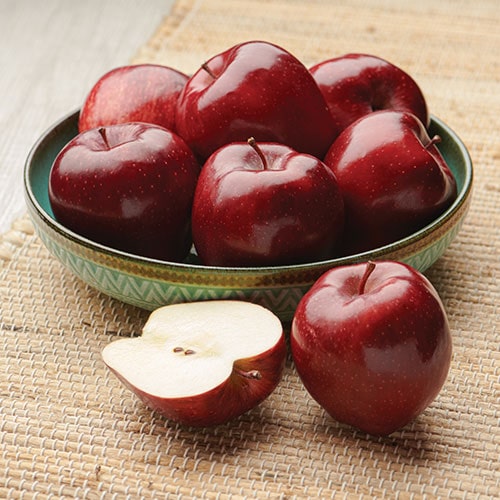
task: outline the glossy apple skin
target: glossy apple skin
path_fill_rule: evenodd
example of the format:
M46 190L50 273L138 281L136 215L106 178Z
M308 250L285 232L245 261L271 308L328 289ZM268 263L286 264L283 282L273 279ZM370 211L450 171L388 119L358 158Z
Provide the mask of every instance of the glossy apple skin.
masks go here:
M321 161L312 156L298 153L287 146L275 143L258 143L267 163L266 168L255 150L247 143L234 143L221 148L208 159L204 166L197 185L193 206L192 221L193 241L203 264L226 266L267 266L316 261L332 257L339 246L343 228L343 202L334 175Z
M79 134L66 145L57 156L52 166L49 179L49 200L56 219L69 229L96 242L137 255L165 260L181 261L187 254L191 245L190 219L193 196L200 168L194 156L182 139L175 134L161 127L144 123L125 123L90 130Z
M311 72L327 103L331 114L337 127L342 130L355 121L365 115L378 110L393 110L414 113L427 128L430 120L425 98L422 91L414 79L402 69L383 59L372 55L364 54L348 54L341 57L330 59L319 63L310 68Z
M334 126L325 101L314 80L305 66L295 57L284 49L266 42L252 41L235 46L207 61L206 65L216 78L212 76L202 67L189 79L179 98L176 114L178 132L203 162L220 147L231 142L244 141L253 136L259 142L277 142L285 144L299 151L322 158L338 133Z
M366 263L335 268L324 274L303 298L297 308L291 330L291 348L296 368L305 386L313 398L335 419L373 435L388 435L406 425L418 415L436 398L446 379L451 361L452 343L446 312L436 290L422 274L404 264L386 261L378 263L366 282L364 293L358 293L360 283L367 267Z
M413 114L394 111L378 111L362 117L344 130L329 150L324 161L335 173L345 204L344 254L349 255L373 249L394 242L415 232L434 220L450 206L457 196L456 182L452 173L436 146L431 140L423 124Z
M179 398L163 398L148 394L133 385L116 370L111 369L121 382L139 397L139 399L151 409L157 411L170 420L186 426L199 427L208 427L224 424L254 408L263 401L274 391L281 380L285 364L287 350L284 332L279 341L274 347L259 355L249 358L238 360L234 363L233 370L229 378L224 382L210 391L189 397ZM259 378L250 376L253 371L260 374Z
M79 131L82 132L96 127L129 122L145 122L159 125L175 132L175 109L179 95L187 80L188 76L170 67L152 64L138 64L125 66L113 69L101 77L94 85L85 99L79 117Z

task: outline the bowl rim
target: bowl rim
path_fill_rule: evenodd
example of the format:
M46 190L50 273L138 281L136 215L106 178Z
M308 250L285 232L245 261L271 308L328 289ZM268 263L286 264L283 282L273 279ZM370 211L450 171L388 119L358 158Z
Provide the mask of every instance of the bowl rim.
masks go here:
M34 210L36 214L49 228L75 244L108 257L118 258L140 266L151 266L163 269L171 268L175 270L208 273L216 272L228 274L262 273L273 274L283 272L293 272L314 270L320 267L330 267L371 260L376 260L410 246L417 242L430 233L443 226L467 203L472 190L473 178L473 163L469 152L462 140L450 126L437 117L431 114L430 127L435 126L446 131L447 135L451 137L455 146L459 149L460 155L464 160L464 171L463 184L460 188L454 201L447 210L430 223L417 231L399 240L374 249L355 254L323 260L304 263L273 266L240 267L236 266L213 266L195 263L167 261L141 256L113 248L91 240L72 231L57 221L44 209L34 193L30 175L34 168L34 160L42 146L65 125L72 120L76 120L80 111L80 107L63 116L47 128L39 137L30 149L24 165L23 178L25 199L28 206Z

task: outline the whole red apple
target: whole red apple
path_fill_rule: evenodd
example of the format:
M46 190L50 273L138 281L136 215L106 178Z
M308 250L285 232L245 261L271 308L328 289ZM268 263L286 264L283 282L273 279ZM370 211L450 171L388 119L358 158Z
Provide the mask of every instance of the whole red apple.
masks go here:
M209 158L202 169L195 193L192 217L193 241L203 264L226 266L269 266L308 262L330 258L335 254L343 229L343 204L334 175L321 161L310 155L299 153L287 146L275 143L256 143L252 137L247 143L234 143L222 147Z
M436 146L440 137L430 138L423 124L413 114L394 111L379 111L364 116L345 129L329 150L324 161L334 172L344 200L346 221L344 237L344 254L352 254L373 249L399 240L422 228L440 215L452 204L457 194L456 182L450 169Z
M51 206L56 219L69 229L96 242L141 256L178 261L186 256L191 246L190 219L193 196L200 168L193 154L183 140L171 131L155 125L143 123L126 123L92 129L79 134L66 145L57 156L52 166L49 179L49 197Z
M291 349L296 368L305 386L313 398L335 419L371 434L387 435L403 427L416 417L436 398L444 383L449 370L452 350L452 342L446 312L436 290L423 275L405 264L387 261L375 263L364 263L334 268L324 274L305 295L297 307L291 328Z
M125 66L113 69L101 77L94 85L85 99L79 117L79 132L97 127L128 122L143 122L157 124L175 132L175 110L178 97L188 78L186 75L170 67L153 64L138 64Z
M342 130L359 118L374 111L381 110L393 110L409 112L415 114L426 127L430 124L426 101L420 88L414 79L407 73L395 65L381 58L372 55L362 54L348 54L341 57L326 60L311 67L310 71L317 83L328 105L331 114L337 127Z
M244 301L207 301L171 305L160 308L153 312L144 327L141 337L122 339L111 343L104 348L102 355L105 363L120 380L151 408L160 412L168 418L185 425L198 426L211 426L225 423L258 405L272 393L281 379L286 357L286 344L282 325L275 315L261 306Z
M338 133L334 126L325 101L309 71L298 59L281 47L263 41L253 41L237 45L211 58L189 79L180 95L176 112L176 123L178 132L202 161L220 147L231 142L244 141L252 135L259 142L276 142L285 144L300 152L308 153L322 158Z

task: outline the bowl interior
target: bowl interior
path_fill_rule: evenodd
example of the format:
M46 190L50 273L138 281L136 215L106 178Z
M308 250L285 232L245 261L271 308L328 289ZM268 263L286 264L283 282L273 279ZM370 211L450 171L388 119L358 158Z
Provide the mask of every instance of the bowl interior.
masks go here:
M49 130L33 150L34 155L33 160L27 171L26 187L30 189L33 197L39 205L43 212L56 222L50 204L48 194L48 183L50 171L53 162L57 155L66 144L78 134L78 110L57 123L53 128Z

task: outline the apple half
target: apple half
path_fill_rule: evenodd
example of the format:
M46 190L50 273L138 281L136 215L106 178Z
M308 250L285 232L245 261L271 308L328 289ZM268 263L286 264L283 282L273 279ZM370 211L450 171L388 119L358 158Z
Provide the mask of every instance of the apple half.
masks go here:
M267 309L257 304L233 300L214 300L168 305L153 311L143 329L142 336L114 341L105 347L102 352L104 362L112 372L150 408L181 424L202 427L222 424L242 414L256 406L271 394L281 379L286 357L286 345L283 327L278 317Z

